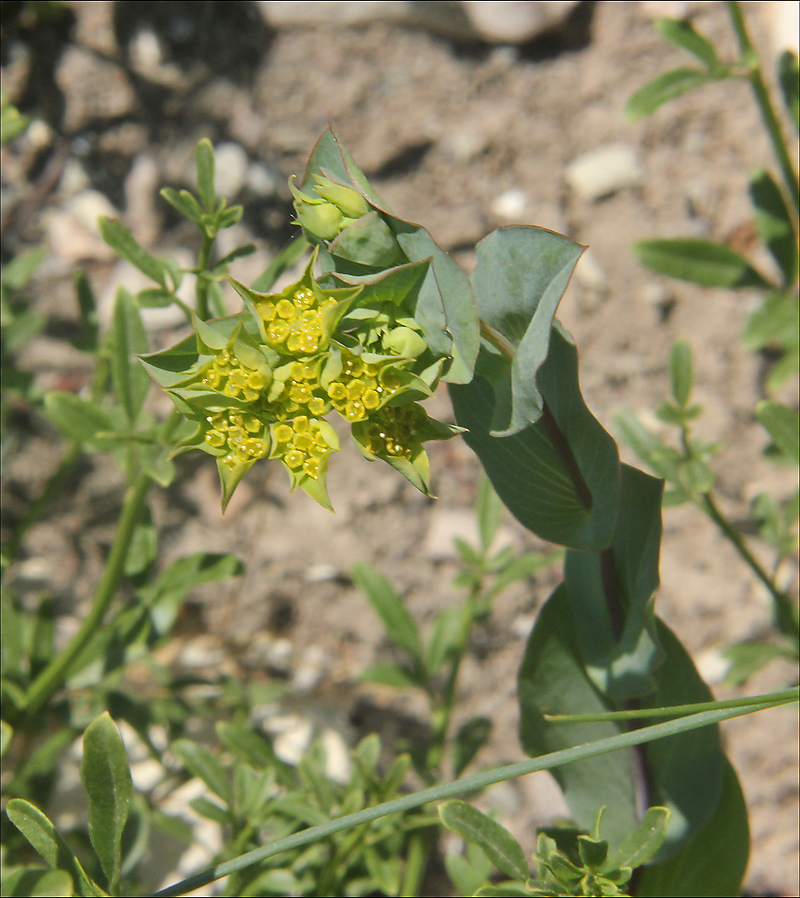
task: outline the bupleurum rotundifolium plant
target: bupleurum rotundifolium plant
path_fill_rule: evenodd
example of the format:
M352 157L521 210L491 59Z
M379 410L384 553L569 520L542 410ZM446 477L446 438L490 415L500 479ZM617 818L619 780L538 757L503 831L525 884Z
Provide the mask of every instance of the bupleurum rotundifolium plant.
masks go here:
M259 459L278 459L287 469L293 490L298 486L327 508L331 508L325 481L330 454L339 449L339 437L328 419L334 412L350 423L353 439L367 460L384 459L424 493L429 493L429 463L423 444L429 440L450 438L462 429L430 418L418 401L430 396L452 360L452 343L440 315L430 316L419 303L420 289L429 274L430 260L409 261L379 210L355 188L314 173L310 192L299 191L290 181L299 225L315 248L301 278L278 293L259 293L230 278L246 306L245 313L207 323L194 316L195 334L169 350L146 357L144 364L186 417L197 424L195 432L179 444L177 452L196 447L216 457L226 506L243 475Z

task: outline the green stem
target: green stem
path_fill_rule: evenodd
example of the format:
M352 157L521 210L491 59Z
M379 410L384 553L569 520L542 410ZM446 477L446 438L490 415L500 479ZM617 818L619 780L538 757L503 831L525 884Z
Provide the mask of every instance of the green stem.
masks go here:
M89 611L78 630L64 649L41 673L33 682L27 692L23 712L29 718L36 714L40 709L62 685L72 665L101 626L121 581L134 532L143 510L151 480L146 472L140 471L134 478L125 493L118 528L107 560L102 578L95 594ZM181 419L180 413L174 410L162 425L161 439L166 443Z
M62 685L70 667L100 627L114 597L121 579L134 531L143 509L150 480L147 474L142 471L125 493L119 525L106 565L102 579L94 596L90 610L78 630L65 648L42 672L28 690L24 711L28 717L34 716Z
M739 708L702 712L675 720L620 734L491 770L478 773L395 799L299 832L199 873L156 893L152 898L167 898L188 893L218 879L232 874L283 852L310 844L338 832L379 819L390 814L412 810L430 803L484 789L491 785L535 772L556 767L674 735L775 706L776 702L764 702L757 696L747 709Z
M779 589L773 580L752 553L739 532L720 511L710 491L699 496L701 506L735 548L739 554L771 594L773 600L776 623L780 631L790 637L796 639L798 623L798 610L789 595Z
M747 76L752 86L761 115L773 146L786 188L794 205L795 215L800 215L800 190L798 186L798 177L794 169L791 156L787 147L780 124L772 104L763 75L759 56L747 30L741 3L736 0L727 0L726 4L738 42L743 62L748 72Z
M443 696L435 709L433 716L433 734L434 740L426 759L426 763L429 771L440 773L440 769L451 721L460 667L469 644L475 613L476 600L479 590L479 586L473 586L468 595L462 614L461 627L455 655L452 660Z
M196 313L199 318L204 321L208 319L210 314L208 300L208 295L209 283L204 274L210 269L210 262L211 250L214 242L214 238L207 235L204 230L203 235L203 242L198 259L196 287Z

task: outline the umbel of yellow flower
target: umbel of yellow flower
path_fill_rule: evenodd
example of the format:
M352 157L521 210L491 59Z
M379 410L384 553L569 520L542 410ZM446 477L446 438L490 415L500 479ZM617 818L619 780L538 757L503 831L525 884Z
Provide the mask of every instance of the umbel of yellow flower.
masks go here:
M327 418L334 413L351 426L353 438L367 459L385 459L422 491L428 492L429 467L423 441L448 438L460 430L430 419L416 400L431 394L443 362L432 355L417 324L402 305L407 296L396 290L397 278L374 279L369 285L330 287L313 278L314 253L299 280L277 293L261 294L231 280L247 307L246 313L207 323L194 318L195 334L170 350L142 359L151 373L196 428L176 450L201 449L216 458L222 484L224 509L243 475L260 459L278 459L287 470L292 490L299 487L330 509L326 478L329 456L340 448L337 433ZM359 304L363 294L370 305ZM404 283L415 283L404 274Z

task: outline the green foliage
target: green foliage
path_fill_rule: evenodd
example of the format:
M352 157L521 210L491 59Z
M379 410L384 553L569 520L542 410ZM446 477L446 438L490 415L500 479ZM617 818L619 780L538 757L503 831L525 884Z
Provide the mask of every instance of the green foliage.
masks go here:
M575 346L554 315L583 247L541 228L506 227L482 240L469 278L421 226L397 217L378 196L331 128L318 140L302 182L291 188L302 233L250 287L228 278L245 304L242 313L224 318L220 284L250 245L214 259L214 240L243 214L216 195L214 149L206 139L196 147L197 191L164 189L162 197L199 228L195 310L176 295L187 270L142 248L118 221L101 221L105 241L153 282L136 295L119 290L109 333L101 333L89 279L77 272L75 285L83 332L76 343L96 360L90 389L80 395L52 391L43 397L43 412L70 443L64 461L3 552L9 561L82 451L113 454L127 477L116 536L90 609L66 647L56 652L54 602L46 595L31 609L8 589L2 595L3 752L10 763L4 843L13 862L3 875L3 894L136 894L145 850L157 831L190 842L194 835L158 805L186 779L200 779L208 793L191 801L193 811L222 828L225 842L212 867L158 893L182 894L226 875L231 895L418 895L440 821L469 844L444 862L456 886L469 895L728 895L740 891L749 843L746 808L714 723L797 699L797 689L718 709L679 640L656 616L663 483L619 461L616 443L583 403ZM421 628L394 587L369 564L355 566L352 576L383 624L400 660L366 669L363 679L424 693L430 710L431 743L385 757L377 736L366 737L351 753L349 774L333 781L321 741L313 743L296 767L279 761L269 740L250 722L257 689L219 678L214 699L200 703L187 688L209 680L173 677L152 652L168 640L182 604L194 586L241 573L234 556L199 554L159 567L157 531L146 500L151 485L169 486L178 453L199 448L218 462L224 508L246 471L259 459L279 460L296 486L329 508L325 470L339 440L328 418L343 417L364 457L384 460L427 494L430 476L424 443L463 432L488 474L477 490L478 545L455 541L460 566L454 583L465 595ZM709 286L764 289L766 299L747 324L748 346L781 348L780 377L797 367L797 245L789 175L782 164L782 183L759 171L750 184L758 232L781 277L775 284L729 247L696 240L642 241L638 255L654 269ZM497 594L564 555L564 576L535 621L519 674L520 742L532 759L464 776L491 735L492 720L474 716L453 729L459 673L475 628L488 620ZM670 355L671 396L656 409L660 420L677 431L677 445L669 445L629 416L622 421L627 439L668 485L668 501L693 501L717 523L773 594L778 639L732 647L731 674L742 677L772 656L797 657L797 606L781 592L713 502L715 446L695 440L691 347L678 341ZM506 778L552 768L575 820L540 832L533 872L520 845L499 823L456 798ZM687 24L661 21L661 34L704 66L667 73L633 97L630 114L643 115L697 83L748 73L759 97L760 83L736 4L730 4L743 55L734 65L721 61L712 43ZM88 823L60 833L45 813L61 755L81 731ZM24 285L42 259L41 251L12 261L3 273L3 344L17 350L39 326L21 302ZM776 462L798 464L797 411L770 399L753 411ZM794 551L798 503L762 496L753 513L780 559ZM184 312L192 333L170 350L149 355L141 309L173 304ZM164 774L152 795L134 795L125 749L112 717L129 724ZM567 548L544 554L493 548L505 505L533 534ZM434 421L420 404L441 383L449 384L457 425ZM176 406L166 421L158 421L147 403L151 375ZM154 682L143 696L125 678L127 666L144 658ZM300 278L277 293L273 281L311 248ZM779 70L790 111L797 106L789 57ZM408 792L411 766L430 788ZM214 720L217 740L189 738ZM644 728L645 717L665 713L679 718ZM167 734L169 756L153 743L156 731ZM48 867L27 864L30 844ZM494 867L510 881L494 883Z

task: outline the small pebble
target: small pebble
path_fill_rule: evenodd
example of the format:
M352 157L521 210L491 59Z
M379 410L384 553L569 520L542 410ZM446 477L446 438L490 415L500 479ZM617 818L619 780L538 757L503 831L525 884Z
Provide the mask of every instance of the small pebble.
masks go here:
M565 170L565 176L569 185L579 198L589 201L595 201L603 197L611 195L622 189L637 186L642 182L643 173L634 148L625 144L610 144L595 149L583 154L572 161Z

